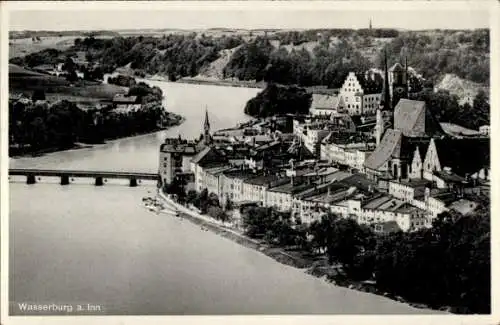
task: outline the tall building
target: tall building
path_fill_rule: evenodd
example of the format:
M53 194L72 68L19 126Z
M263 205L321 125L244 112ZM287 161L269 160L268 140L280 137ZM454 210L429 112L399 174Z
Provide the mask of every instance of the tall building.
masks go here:
M405 59L405 66L403 67L400 63L396 63L390 68L389 73L389 77L390 89L392 101L392 107L396 107L400 99L404 98L408 98L409 89L408 84L408 72L407 59Z
M339 100L337 106L338 111L341 106L351 115L369 115L374 114L379 106L381 95L381 89L380 84L373 74L371 75L352 72L349 72L339 92Z
M210 124L208 114L208 109L206 109L206 113L205 117L204 126L203 131L204 129L203 138L204 142L206 145L210 144L211 140L210 128Z

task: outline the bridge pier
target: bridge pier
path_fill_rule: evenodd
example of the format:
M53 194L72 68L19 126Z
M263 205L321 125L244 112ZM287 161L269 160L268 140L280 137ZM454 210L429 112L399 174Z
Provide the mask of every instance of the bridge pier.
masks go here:
M36 184L36 176L33 174L28 174L27 177L27 184Z
M137 179L135 178L131 178L130 181L130 187L135 187L139 184L137 184Z
M95 186L103 186L103 177L96 177L95 180Z
M63 185L69 185L70 181L69 183L69 176L65 175L61 175L61 180L60 184Z

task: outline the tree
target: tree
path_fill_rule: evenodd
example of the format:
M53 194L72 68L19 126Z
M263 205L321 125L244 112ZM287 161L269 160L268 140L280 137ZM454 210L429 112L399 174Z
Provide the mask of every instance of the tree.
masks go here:
M198 203L199 201L199 205L198 207L201 211L202 214L206 214L208 210L208 191L205 187L200 193L197 199Z
M45 100L46 98L44 90L40 89L38 89L34 91L32 97L32 99L35 103L38 100Z
M230 211L233 210L234 206L234 204L228 196L226 199L225 209L226 211Z
M197 197L197 192L194 190L189 190L187 194L186 201L186 203L190 204L194 204L195 201Z

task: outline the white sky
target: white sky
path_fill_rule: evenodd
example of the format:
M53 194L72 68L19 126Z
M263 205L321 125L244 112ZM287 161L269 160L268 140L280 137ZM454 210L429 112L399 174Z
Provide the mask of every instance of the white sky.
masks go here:
M361 4L343 1L335 3L315 2L310 3L300 2L239 2L190 2L182 4L178 2L149 3L99 3L93 1L76 5L67 3L43 4L31 4L13 3L9 4L10 11L9 20L10 30L94 30L164 28L195 29L221 27L236 28L367 28L370 17L374 27L416 29L465 29L489 27L489 8L478 3L465 3L453 1L438 5L429 3L409 4L405 1L399 2L372 1Z

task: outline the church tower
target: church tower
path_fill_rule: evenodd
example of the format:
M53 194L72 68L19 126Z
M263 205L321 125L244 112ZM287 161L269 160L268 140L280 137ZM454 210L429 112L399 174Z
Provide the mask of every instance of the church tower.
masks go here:
M395 107L401 98L408 98L408 83L407 60L405 57L405 67L403 68L400 63L396 63L391 69L391 78L392 84L391 83L392 92L391 90L392 95L393 107Z
M382 114L380 109L378 109L376 115L376 123L374 131L375 135L376 143L376 147L378 147L382 138L384 131L384 121L382 117Z
M210 125L208 114L208 109L206 109L206 112L204 124L204 129L203 138L206 145L207 143L207 145L211 142Z
M387 55L385 50L384 53L384 82L383 86L381 99L380 104L380 109L384 111L392 111L392 103L390 93L390 89L389 78L387 62Z

